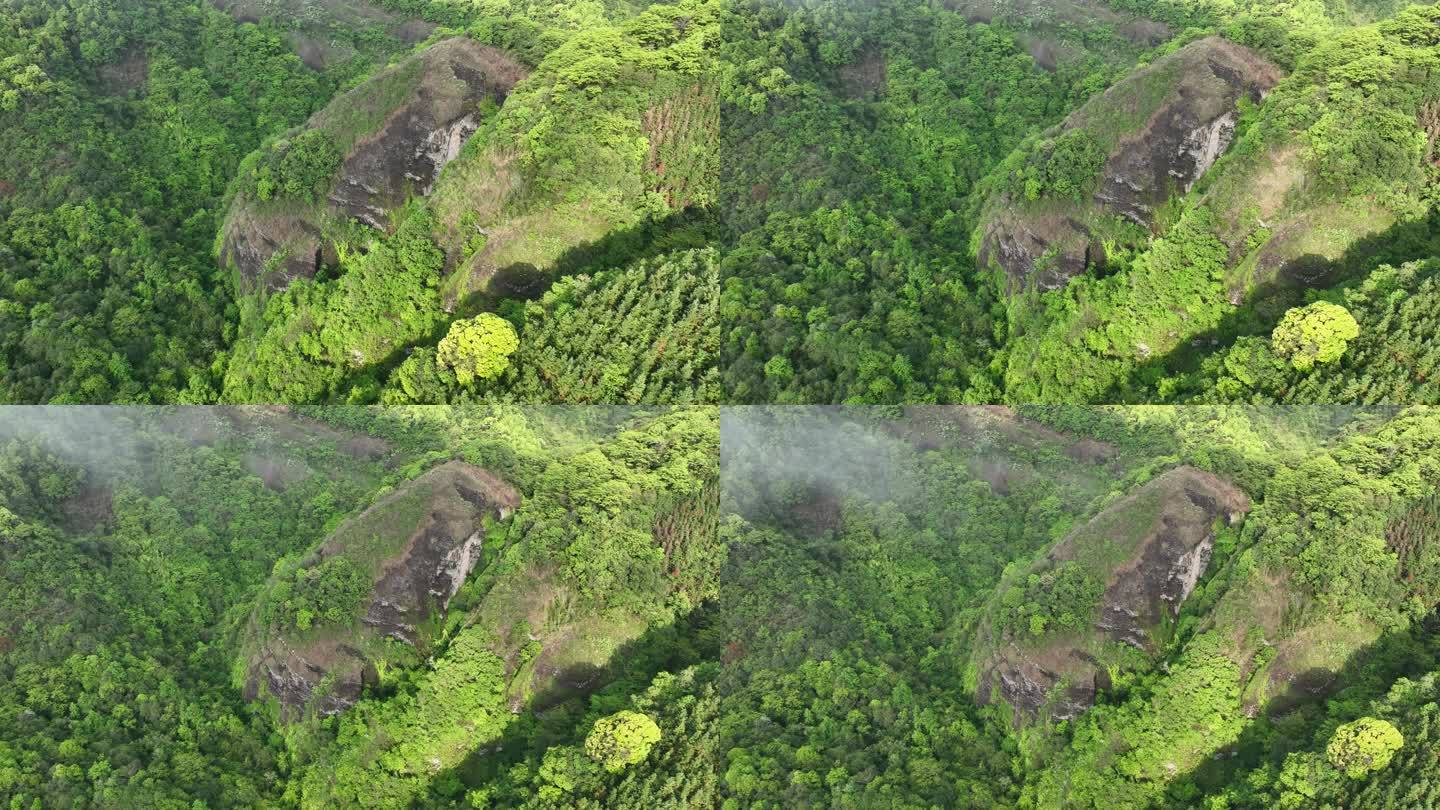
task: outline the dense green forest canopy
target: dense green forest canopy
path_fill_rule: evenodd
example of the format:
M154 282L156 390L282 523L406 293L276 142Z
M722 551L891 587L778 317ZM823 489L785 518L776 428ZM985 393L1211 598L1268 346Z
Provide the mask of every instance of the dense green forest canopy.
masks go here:
M1440 249L1434 216L1437 13L1433 5L1386 2L1164 2L1125 0L843 3L750 0L734 3L720 46L727 122L720 183L731 248L722 262L722 368L731 402L1145 402L1183 400L1278 402L1423 402L1431 399L1430 266ZM1162 105L1177 51L1216 35L1280 79L1275 88L1241 100L1175 145L1203 155L1199 178L1138 209L1121 205L1137 159L1164 137L1164 123L1205 115L1207 92L1188 87L1175 106ZM1037 274L1060 262L1073 263L1056 289L1035 289L1006 278L993 257L1030 252ZM1324 360L1296 348L1290 324L1319 303L1348 311L1309 340L1328 344ZM1076 250L1059 238L1069 229L1088 243ZM1165 119L1137 117L1137 105L1164 111ZM1102 97L1102 90L1122 84L1123 95Z
M451 806L492 767L484 752L500 741L514 751L593 724L629 704L605 690L628 694L668 663L697 655L684 628L714 596L723 549L717 547L718 437L715 410L547 409L474 406L401 409L330 408L305 415L267 408L148 409L9 409L0 432L0 634L0 795L7 807ZM430 471L457 466L517 491L518 506L475 530L484 534L455 594L414 645L392 641L363 697L339 718L314 710L282 715L274 700L244 690L252 622L271 623L297 644L360 623L382 583L358 551L315 561L315 549L380 504L403 500ZM394 542L423 525L413 516L371 526ZM632 757L623 724L601 748L609 759ZM392 558L388 567L415 565L412 558Z
M538 4L338 1L305 9L286 3L125 0L117 5L76 2L13 4L0 13L0 267L0 399L15 402L239 402L519 400L523 401L702 402L718 400L716 262L701 249L714 196L716 109L706 67L716 2ZM507 83L529 74L513 91L452 112L462 124L403 147L456 158L430 200L418 199L379 232L355 219L302 223L325 236L313 269L324 271L279 291L253 288L224 259L239 196L263 206L257 241L285 245L282 210L321 209L344 188L366 187L364 140L417 85L408 57L456 36L497 49ZM515 329L519 346L492 377L461 377L435 356L442 338L483 314L497 314Z
M1440 127L1435 6L1386 0L1225 1L1035 0L699 0L549 4L515 0L338 0L322 4L132 0L101 6L73 0L8 6L0 35L0 398L15 402L756 402L830 403L1103 401L1412 402L1431 399L1436 135ZM1113 188L1157 140L1152 125L1103 100L1119 86L1196 129L1178 133L1198 172L1140 208L1118 206ZM1166 100L1166 70L1188 46L1221 42L1265 77L1218 112L1189 96ZM516 348L493 354L492 374L472 375L439 348L475 331L488 315L506 321ZM459 41L483 50L485 88L454 108L434 57ZM1041 276L1062 266L1061 282L1036 290L996 267L994 244L1025 254ZM428 103L441 118L407 134L393 112ZM375 157L419 150L435 177ZM1305 319L1331 305L1346 315Z
M764 807L1413 807L1434 784L1429 711L1414 711L1433 694L1435 581L1427 562L1434 507L1436 414L1429 408L1402 412L1327 408L1027 408L1019 415L997 410L922 407L884 413L879 409L747 409L728 412L723 423L725 535L731 545L716 621L726 645L712 679L720 704L705 749L720 780L708 796L717 806ZM1014 605L1033 616L1077 614L1082 620L1054 631L1071 640L1101 632L1096 592L1076 587L1066 565L1053 577L1023 574L1095 526L1143 527L1144 503L1128 496L1182 466L1238 487L1254 502L1249 514L1213 530L1208 566L1172 618L1156 625L1145 656L1119 660L1079 716L1066 720L1014 714L1011 704L977 699L989 631ZM1027 619L1012 643L1022 657L1045 653ZM1073 564L1088 568L1119 564L1093 552Z
M724 415L721 538L727 548L712 605L686 631L693 656L596 694L586 721L574 726L544 719L520 747L495 751L457 784L444 775L429 784L433 806L516 807L1274 807L1407 806L1431 784L1429 709L1437 663L1430 616L1439 598L1433 557L1437 424L1435 412L1325 408L1030 408L1023 410L918 407L906 409L736 409ZM1120 659L1077 716L1016 715L1014 705L979 697L990 630L1014 603L1028 615L1013 648L1037 656L1052 635L1031 633L1028 616L1081 616L1053 631L1071 639L1089 634L1111 589L1075 588L1071 574L1025 577L1056 548L1115 519L1143 526L1145 511L1131 495L1179 469L1235 487L1253 501L1248 512L1209 530L1210 553L1192 591L1156 627L1144 653ZM1091 571L1119 561L1088 556L1075 564Z
M1440 602L1440 414L1431 408L1201 406L776 408L714 409L527 409L494 405L449 407L34 410L6 420L0 465L0 612L0 793L12 806L625 808L766 807L1412 807L1434 787L1435 611ZM442 607L388 641L367 635L391 575L426 558L389 556L422 519L406 505L425 492L429 510L461 515L466 504L515 503L478 521L479 560ZM329 670L297 693L294 681L255 681L293 654ZM370 663L347 693L343 660L323 657L337 638ZM1055 651L1092 650L1103 669L1047 657ZM445 507L437 481L480 487Z

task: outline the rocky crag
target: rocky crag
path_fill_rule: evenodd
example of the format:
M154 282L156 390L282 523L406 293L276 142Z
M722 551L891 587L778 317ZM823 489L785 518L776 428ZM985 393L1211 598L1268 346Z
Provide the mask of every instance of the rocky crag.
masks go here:
M1172 197L1188 192L1213 166L1234 140L1241 99L1259 101L1282 78L1279 69L1254 51L1216 36L1194 42L1139 70L1090 101L1041 139L1041 144L1080 129L1106 152L1102 170L1083 200L1028 199L1009 188L988 201L979 236L978 262L1003 270L1013 288L1056 289L1091 267L1104 267L1103 236L1113 229L1116 218L1148 231L1157 225L1157 213Z
M297 278L310 278L335 257L327 234L353 221L384 231L391 230L393 213L411 196L428 196L443 168L454 159L480 124L486 101L498 106L527 70L504 53L460 36L438 43L382 71L354 89L337 97L299 131L323 131L341 150L343 158L320 202L262 201L247 192L243 176L221 232L220 262L238 272L242 291L262 286L280 290Z
M1097 691L1108 687L1111 668L1146 661L1158 652L1157 636L1178 616L1182 605L1206 570L1214 543L1217 523L1237 523L1250 508L1250 498L1235 486L1207 472L1183 465L1160 475L1113 504L1059 542L1026 573L1042 572L1070 562L1081 565L1103 586L1103 594L1081 632L1052 632L1035 639L1019 632L982 624L976 645L979 703L1006 702L1021 720L1074 718L1092 706ZM996 591L1001 595L1012 582Z
M393 640L418 649L428 643L426 623L442 614L482 558L486 521L507 519L521 501L516 490L486 470L460 462L448 462L407 483L340 527L303 562L309 568L341 554L367 571L372 583L357 622L345 627L317 627L311 630L265 627L261 619L263 601L251 623L245 692L248 698L273 697L279 701L283 717L295 718L310 710L326 716L344 710L359 699L365 686L378 680L376 663L384 659L386 645Z

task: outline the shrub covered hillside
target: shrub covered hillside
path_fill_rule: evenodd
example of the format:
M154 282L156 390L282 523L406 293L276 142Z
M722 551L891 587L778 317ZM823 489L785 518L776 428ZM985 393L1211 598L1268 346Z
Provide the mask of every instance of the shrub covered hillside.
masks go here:
M956 807L1015 808L1423 808L1435 782L1436 607L1440 605L1440 410L1424 407L1081 406L731 409L719 425L714 410L476 406L19 413L3 427L0 577L0 798L14 806L505 808Z
M241 172L222 239L221 258L243 285L239 329L219 394L228 400L437 402L477 398L567 402L689 402L717 400L716 261L704 252L706 210L714 200L717 117L707 63L715 32L714 3L689 2L588 20L527 70L502 49L477 47L473 38L506 41L485 23L473 23L465 37L442 41L375 75L313 117L305 129L276 143ZM302 195L267 200L273 171L284 171L309 136L320 136L342 153L305 189L322 188L319 202ZM487 323L496 338L475 343L464 336Z
M715 410L541 409L471 406L379 410L339 406L300 413L266 408L56 410L14 411L0 431L0 678L0 801L8 807L457 807L491 789L497 768L559 738L588 734L596 762L616 769L644 756L655 732L623 697L698 656L692 625L715 597L724 549L718 545L718 429Z
M1438 650L1434 642L1436 471L1440 415L1433 411L1226 408L1056 408L1025 411L921 407L899 411L792 409L728 412L721 428L725 449L722 532L731 550L707 633L720 647L708 664L660 677L630 705L655 720L661 734L646 757L617 775L587 756L578 737L511 771L496 806L565 807L971 807L1076 808L1423 807L1436 779L1431 725Z
M320 4L128 0L115 7L81 3L14 5L0 19L0 400L21 402L244 402L516 400L570 402L706 402L718 399L716 260L706 249L709 212L716 199L718 109L710 60L717 31L716 2L545 4L339 0ZM482 345L464 337L487 322L501 336ZM447 338L461 354L440 351Z
M1305 378L1356 401L1411 401L1427 399L1426 348L1381 326L1387 309L1353 293L1402 280L1409 292L1422 293L1425 273L1397 274L1391 267L1435 255L1433 138L1424 125L1440 98L1440 78L1432 69L1440 50L1440 10L1421 6L1371 26L1341 31L1306 50L1260 106L1242 112L1234 145L1185 197L1174 202L1170 223L1132 246L1122 240L1107 243L1104 269L1076 280L1056 295L1027 296L1013 301L1006 393L1016 400L1163 399L1213 394L1240 399L1295 399L1291 392ZM1363 333L1399 360L1362 382L1363 370L1343 362L1347 344ZM1260 35L1241 25L1236 38ZM1297 325L1309 333L1297 341Z
M733 4L721 27L723 150L720 181L728 249L722 261L722 366L728 397L741 402L1083 402L1087 401L1422 402L1432 398L1430 263L1440 252L1434 216L1440 14L1433 5L1395 2L1233 3L1109 0L846 4L747 0Z
M1433 266L1440 256L1434 207L1440 131L1440 13L1435 5L1387 0L876 0L611 0L562 4L515 0L119 0L119 5L12 3L0 31L0 400L13 402L568 403L1422 402L1433 399Z

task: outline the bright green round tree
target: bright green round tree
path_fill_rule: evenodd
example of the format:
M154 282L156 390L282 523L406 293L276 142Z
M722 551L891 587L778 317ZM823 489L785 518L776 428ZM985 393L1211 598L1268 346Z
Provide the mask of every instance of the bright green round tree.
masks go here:
M472 319L456 321L438 345L437 362L442 366L453 369L457 379L462 385L468 385L477 379L493 379L499 376L508 368L510 355L518 348L518 338L515 329L508 321L491 313L484 313Z
M1327 755L1330 763L1353 779L1360 779L1385 767L1394 755L1404 744L1403 736L1396 727L1387 721L1368 716L1338 727L1327 748Z
M626 710L601 719L596 724L584 743L585 752L610 772L617 773L632 765L644 760L653 746L661 737L661 730L650 717L642 713Z
M1317 363L1330 363L1341 357L1350 341L1359 335L1359 327L1353 316L1343 307L1328 302L1321 301L1302 307L1294 308L1288 311L1272 333L1272 347L1276 354L1289 360L1296 370L1308 371Z

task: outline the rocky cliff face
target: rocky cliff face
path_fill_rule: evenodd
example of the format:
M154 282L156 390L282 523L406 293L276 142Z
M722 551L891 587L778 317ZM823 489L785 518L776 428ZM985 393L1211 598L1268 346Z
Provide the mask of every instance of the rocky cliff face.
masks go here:
M345 710L359 700L365 685L377 683L376 669L364 651L355 646L336 642L306 645L298 649L281 636L268 642L257 658L251 662L244 693L248 700L271 695L279 700L283 718L296 720L307 710L323 716L329 716Z
M454 38L440 42L384 71L333 101L305 126L328 132L337 143L350 144L322 205L272 205L238 194L222 230L221 262L238 270L244 289L260 284L280 290L296 278L313 276L323 264L335 259L324 234L331 223L354 220L383 231L391 229L393 212L411 196L427 196L444 166L455 158L479 125L483 99L502 103L515 83L525 76L525 69L503 53L465 38ZM366 131L353 131L360 121L378 122Z
M1147 656L1156 653L1155 631L1175 618L1207 567L1214 542L1215 521L1236 522L1250 509L1247 495L1221 478L1191 467L1180 467L1162 474L1111 506L1057 544L1040 567L1075 561L1085 565L1108 559L1119 561L1096 573L1104 583L1103 595L1086 632L1052 635L1033 640L984 627L980 635L985 641L977 700L983 703L999 698L1014 708L1019 718L1071 719L1090 707L1097 691L1108 687L1108 667L1117 663L1125 646Z
M389 229L391 212L410 195L428 196L442 168L456 157L481 120L476 104L486 98L502 103L515 83L524 76L524 69L503 53L461 37L437 44L420 55L424 63L423 77L413 95L392 111L378 130L358 139L346 158L328 198L334 211L377 228Z
M1148 229L1155 225L1156 211L1174 195L1187 193L1232 143L1238 118L1237 106L1242 97L1257 101L1282 78L1278 68L1253 51L1215 36L1192 43L1131 75L1073 113L1051 136L1082 128L1108 149L1100 179L1090 197L1081 203L1044 201L1036 205L1004 193L989 203L978 256L982 266L992 263L1005 271L1013 287L1059 288L1090 266L1102 266L1105 260L1096 229L1114 215Z
M484 519L506 519L521 501L517 491L490 473L462 462L448 462L409 483L342 526L316 550L307 564L311 566L336 555L347 555L358 564L371 562L373 582L357 624L350 627L316 628L308 632L252 626L253 646L247 665L246 697L274 696L280 702L284 716L294 718L309 710L328 715L347 709L376 678L375 662L381 658L384 640L391 639L413 645L423 644L422 626L430 618L441 614L483 557Z
M385 563L361 621L382 636L414 644L417 640L417 625L435 610L443 610L481 559L483 548L483 533L476 520L477 516L491 515L498 519L507 518L519 501L518 496L507 486L480 470L453 463L435 473L454 477L449 483L456 494L474 508L469 512L432 510L415 532L400 556Z
M224 227L220 261L222 266L232 268L238 272L242 292L247 292L260 285L275 290L286 288L294 279L314 277L325 264L336 260L334 252L327 249L326 241L320 225L299 214L284 212L271 214L238 206L231 211Z

